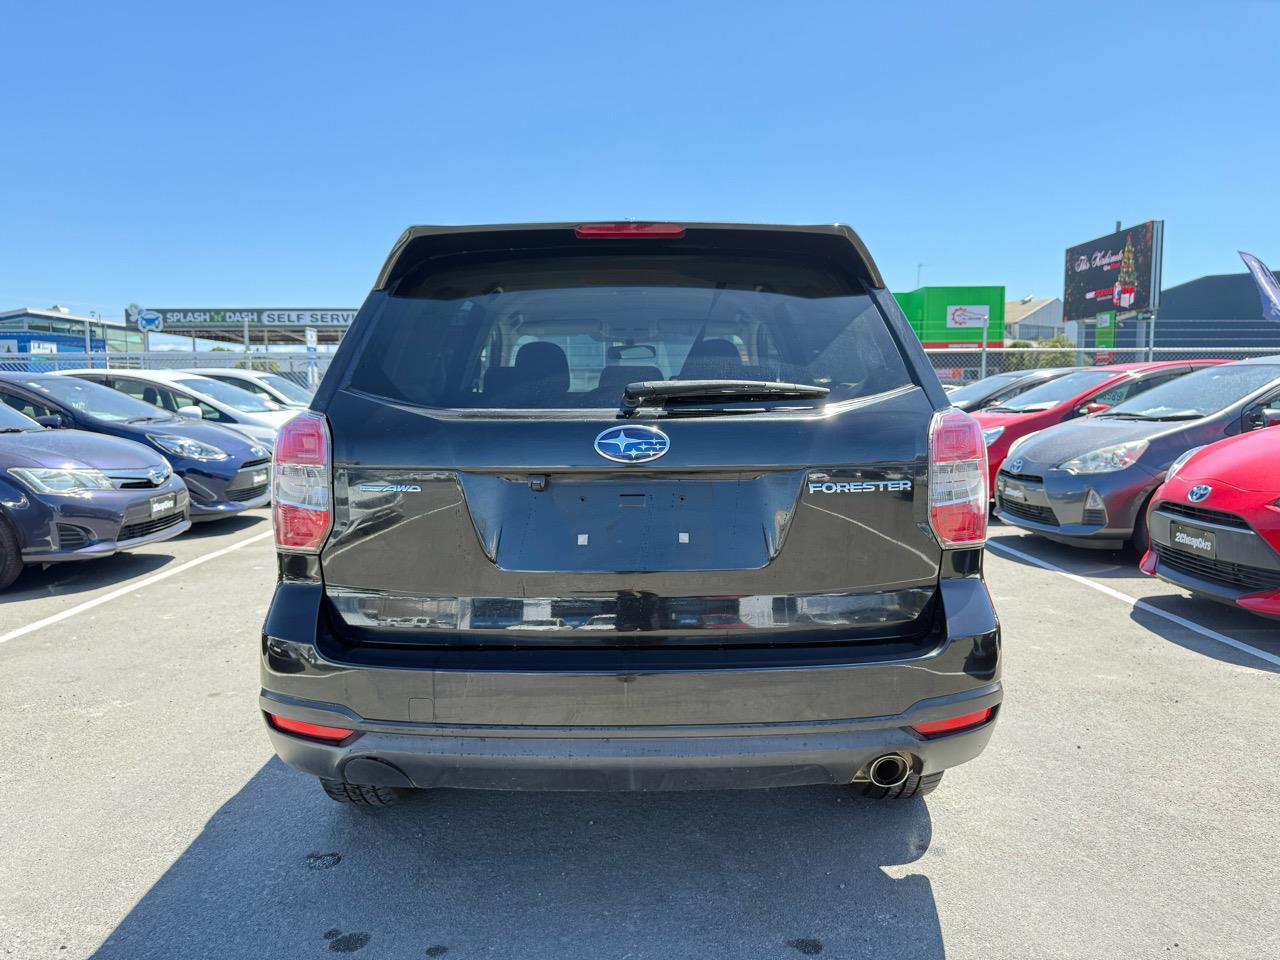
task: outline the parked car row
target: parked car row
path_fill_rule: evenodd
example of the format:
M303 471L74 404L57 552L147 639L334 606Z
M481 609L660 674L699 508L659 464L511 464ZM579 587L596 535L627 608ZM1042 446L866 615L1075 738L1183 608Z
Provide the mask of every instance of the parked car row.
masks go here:
M988 446L995 511L1000 520L1060 543L1112 550L1127 544L1141 557L1141 570L1202 596L1280 618L1280 482L1274 466L1280 462L1280 432L1263 429L1280 423L1280 355L1230 363L1210 360L1094 367L1065 373L977 412Z
M0 590L10 585L26 565L97 558L177 536L195 522L234 515L269 503L271 457L277 429L298 411L283 399L271 399L189 371L78 370L53 373L0 372L0 572ZM229 378L249 371L223 370Z

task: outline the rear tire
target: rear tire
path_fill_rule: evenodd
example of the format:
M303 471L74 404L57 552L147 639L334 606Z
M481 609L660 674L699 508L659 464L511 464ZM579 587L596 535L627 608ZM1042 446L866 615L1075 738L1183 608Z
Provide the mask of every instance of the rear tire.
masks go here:
M14 530L6 518L0 516L0 590L7 588L14 582L21 573L24 567L21 552L21 548Z
M321 785L327 796L338 802L355 806L382 807L393 805L407 795L409 791L402 788L354 784L332 779L320 778Z
M904 782L895 787L879 787L869 782L855 783L854 787L863 797L879 800L903 800L928 795L936 789L943 777L943 771L922 775L911 773Z

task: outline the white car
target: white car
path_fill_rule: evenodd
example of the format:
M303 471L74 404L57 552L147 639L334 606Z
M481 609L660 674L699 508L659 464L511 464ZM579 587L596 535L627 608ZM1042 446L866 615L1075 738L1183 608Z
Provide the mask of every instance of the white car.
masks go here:
M78 369L58 371L59 374L102 384L170 412L193 419L200 419L223 424L272 449L278 429L296 414L297 410L270 406L260 397L224 383L179 370L127 370Z
M189 368L186 372L219 381L240 388L285 408L302 409L309 407L314 391L302 386L286 377L274 372L235 368Z

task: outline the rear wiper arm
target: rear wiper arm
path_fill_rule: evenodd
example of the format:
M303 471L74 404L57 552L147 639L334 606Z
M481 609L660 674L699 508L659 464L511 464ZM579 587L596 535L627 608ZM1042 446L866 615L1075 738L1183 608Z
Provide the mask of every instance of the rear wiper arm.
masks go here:
M720 399L730 401L784 399L817 399L825 397L830 393L829 388L813 385L769 381L717 379L713 380L645 381L628 384L623 392L621 409L625 416L633 414L647 401L656 401L662 404L689 401L695 402Z

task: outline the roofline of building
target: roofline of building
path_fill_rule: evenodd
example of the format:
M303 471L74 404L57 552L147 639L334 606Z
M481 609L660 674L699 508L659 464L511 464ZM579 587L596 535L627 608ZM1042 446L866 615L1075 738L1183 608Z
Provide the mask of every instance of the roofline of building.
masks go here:
M118 319L101 316L96 317L66 313L54 310L26 307L20 307L0 312L0 320L7 319L22 315L34 315L48 318L72 320L90 323L101 323L122 328L128 324L122 319Z

